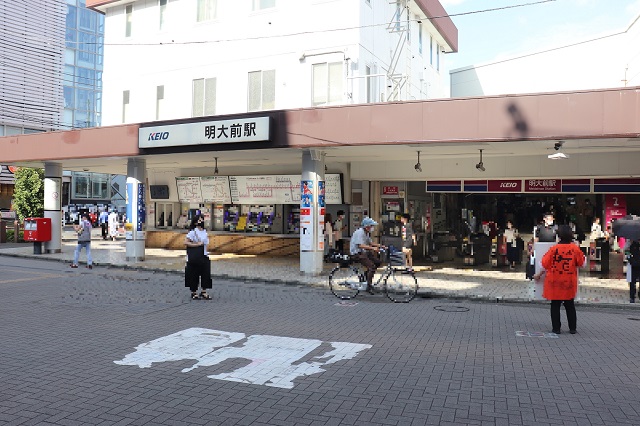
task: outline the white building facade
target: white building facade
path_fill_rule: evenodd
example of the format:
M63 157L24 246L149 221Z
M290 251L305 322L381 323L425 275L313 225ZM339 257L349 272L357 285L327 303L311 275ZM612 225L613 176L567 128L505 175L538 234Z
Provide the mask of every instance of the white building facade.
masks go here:
M450 72L451 97L464 97L524 93L602 89L630 86L640 86L640 15L633 19L628 26L612 33L596 34L585 40L534 52L527 52L517 56L499 61L456 69Z
M88 6L105 13L105 45L103 125L304 107L438 98L446 95L443 76L446 71L443 52L457 51L457 30L448 17L430 21L427 16L446 14L438 1L336 0L139 0L135 1L89 1Z

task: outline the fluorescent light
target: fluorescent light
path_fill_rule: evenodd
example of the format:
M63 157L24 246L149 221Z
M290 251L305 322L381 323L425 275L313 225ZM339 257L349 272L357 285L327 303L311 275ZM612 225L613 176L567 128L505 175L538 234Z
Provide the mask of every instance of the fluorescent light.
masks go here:
M549 154L548 157L550 159L568 159L569 157L569 155L567 155L561 152L557 152L559 153Z

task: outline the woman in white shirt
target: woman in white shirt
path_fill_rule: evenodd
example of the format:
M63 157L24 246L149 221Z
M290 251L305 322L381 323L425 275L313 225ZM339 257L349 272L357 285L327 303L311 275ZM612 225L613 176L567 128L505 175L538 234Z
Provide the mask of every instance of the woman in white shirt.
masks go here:
M203 215L199 214L193 217L185 240L185 244L188 252L187 257L187 262L185 270L185 286L190 288L192 300L211 300L211 296L205 291L212 288L211 271L210 261L208 257L207 246L209 242L208 236L204 226L204 219ZM200 294L197 293L199 285L202 289Z
M504 232L504 237L507 248L507 259L510 265L511 270L515 268L516 261L519 259L518 252L517 240L519 236L518 231L513 225L511 221L507 221L507 226Z
M334 239L334 232L332 220L332 216L330 213L326 213L324 218L325 222L324 229L324 254L325 260L329 253L329 249L333 249Z

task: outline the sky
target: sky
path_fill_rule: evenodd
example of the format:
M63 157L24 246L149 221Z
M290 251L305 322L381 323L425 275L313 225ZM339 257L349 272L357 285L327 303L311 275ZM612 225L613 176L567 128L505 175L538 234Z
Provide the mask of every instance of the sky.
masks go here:
M556 0L543 3L502 10L451 17L458 30L459 42L459 53L446 54L446 66L450 70L476 64L482 64L524 53L533 52L589 39L595 36L610 34L626 30L631 23L640 13L640 0ZM537 2L542 0L439 0L449 15Z

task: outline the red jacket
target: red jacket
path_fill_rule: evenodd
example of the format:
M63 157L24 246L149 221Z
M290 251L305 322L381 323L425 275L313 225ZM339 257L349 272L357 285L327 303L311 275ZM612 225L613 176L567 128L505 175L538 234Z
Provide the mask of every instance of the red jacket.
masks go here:
M549 300L569 300L575 298L577 292L578 278L577 269L585 264L585 256L577 245L571 243L566 244L557 244L551 247L543 257L541 263L546 272L543 290L543 297Z

